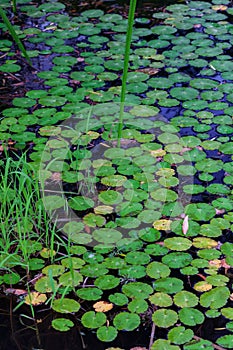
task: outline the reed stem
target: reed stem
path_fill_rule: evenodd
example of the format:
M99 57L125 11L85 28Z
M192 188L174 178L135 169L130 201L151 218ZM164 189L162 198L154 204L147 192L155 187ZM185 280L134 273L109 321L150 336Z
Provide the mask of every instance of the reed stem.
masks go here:
M130 49L131 44L133 27L135 11L136 8L137 0L130 0L130 5L129 9L128 22L126 38L126 42L124 59L124 63L122 81L120 100L120 110L119 117L118 134L117 147L120 147L122 134L123 125L124 107L125 105L126 89L128 72Z

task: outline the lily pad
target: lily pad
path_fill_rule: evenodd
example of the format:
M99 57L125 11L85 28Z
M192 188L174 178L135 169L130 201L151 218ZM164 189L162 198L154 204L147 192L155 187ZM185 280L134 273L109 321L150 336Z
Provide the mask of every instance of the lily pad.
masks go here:
M61 299L57 299L53 301L52 305L52 309L56 311L56 312L63 313L68 313L77 312L80 308L80 304L76 301L72 299L67 298L63 298Z
M96 313L93 311L88 311L86 312L85 312L81 319L81 323L82 323L84 327L93 329L101 327L105 323L107 319L106 315L102 312L98 312Z
M52 321L52 327L57 330L63 332L70 330L74 325L74 324L71 320L64 318L57 318Z
M163 328L167 328L170 327L176 323L178 319L178 316L176 312L172 310L166 309L162 309L155 311L152 317L153 322L159 327Z
M114 326L119 330L122 330L131 331L135 329L139 326L140 322L140 318L137 314L133 313L125 312L120 312L114 317L113 322Z

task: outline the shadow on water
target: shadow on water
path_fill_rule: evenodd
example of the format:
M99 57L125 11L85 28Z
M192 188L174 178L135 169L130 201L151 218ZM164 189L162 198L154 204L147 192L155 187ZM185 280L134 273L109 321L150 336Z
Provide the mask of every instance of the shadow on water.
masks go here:
M64 333L54 330L51 326L51 322L55 315L49 310L41 310L37 313L38 327L38 332L36 332L35 325L29 313L28 307L22 306L19 311L11 312L16 305L16 296L0 296L0 350L50 350L54 349L59 350L104 350L110 347L120 347L126 350L136 346L146 346L149 342L150 332L142 327L138 331L130 332L120 332L119 335L115 341L110 343L104 343L97 340L95 332L87 331L84 334L78 327L79 321L76 319L77 326L73 328L69 331Z

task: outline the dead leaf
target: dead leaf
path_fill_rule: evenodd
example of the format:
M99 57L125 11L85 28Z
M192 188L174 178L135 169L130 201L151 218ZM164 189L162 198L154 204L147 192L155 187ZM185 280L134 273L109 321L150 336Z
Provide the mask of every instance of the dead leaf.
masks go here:
M28 305L32 305L34 306L42 304L47 300L47 296L45 294L37 292L32 292L26 296L24 302Z
M228 7L224 5L216 5L212 6L212 9L216 11L223 11L227 10Z
M22 295L26 295L27 293L27 291L26 290L18 289L11 288L7 288L6 290L5 288L5 294L13 294L18 296Z
M188 221L189 217L190 216L186 215L183 221L182 227L182 231L184 235L186 235L188 231L189 227L189 223Z
M153 150L149 153L153 156L156 157L161 157L165 155L166 153L166 151L162 149L156 149L158 150Z
M113 304L105 301L98 301L100 302L96 302L93 306L93 308L94 308L96 312L106 312L112 309L113 308Z
M140 72L141 72L151 75L156 75L160 70L161 69L151 68L141 68L143 69L138 69L135 71Z

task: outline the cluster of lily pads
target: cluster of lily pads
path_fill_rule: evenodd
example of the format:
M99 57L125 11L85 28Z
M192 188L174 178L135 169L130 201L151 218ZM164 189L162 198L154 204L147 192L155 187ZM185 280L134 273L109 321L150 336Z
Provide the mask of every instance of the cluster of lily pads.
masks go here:
M116 148L118 133L117 118L120 106L121 77L123 69L127 20L120 15L96 9L84 11L78 16L70 17L61 2L45 2L39 5L27 0L19 0L18 5L18 17L24 16L24 26L13 26L24 44L36 70L30 77L40 88L27 90L25 96L13 98L12 107L4 110L0 122L0 137L3 146L9 147L9 140L16 150L28 150L28 160L44 190L43 204L57 223L60 235L68 238L66 253L56 250L48 250L43 243L28 237L31 260L28 270L32 276L41 269L43 275L33 284L28 284L31 291L24 301L33 306L51 301L51 308L55 311L52 326L59 331L66 331L78 323L88 329L94 329L101 341L112 342L122 330L133 331L141 325L151 326L152 322L156 325L153 350L176 350L215 349L211 339L203 339L198 328L212 319L220 319L223 330L218 330L217 345L230 350L233 346L232 276L233 256L233 188L233 129L232 124L233 106L232 43L233 39L232 8L229 0L195 1L167 6L163 12L155 12L152 19L136 17L131 49L121 146ZM4 58L0 70L3 75L14 74L19 78L25 68L15 50L12 42L8 36L0 43ZM18 285L21 279L17 269L22 263L22 257L17 256L0 264L7 270L1 280L2 284ZM8 1L1 0L0 5L6 10L10 9ZM25 86L31 86L31 82L26 80ZM0 24L3 34L6 29Z

